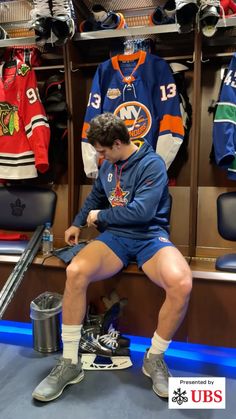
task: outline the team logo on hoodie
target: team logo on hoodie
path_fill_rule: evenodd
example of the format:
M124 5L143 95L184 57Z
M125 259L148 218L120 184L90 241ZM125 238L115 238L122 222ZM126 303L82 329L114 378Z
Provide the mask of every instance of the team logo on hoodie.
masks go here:
M128 202L127 196L128 196L130 192L128 191L123 191L120 185L120 181L118 181L114 189L111 191L108 199L112 207L121 206L126 206Z
M167 243L170 243L170 239L169 241L166 237L159 236L161 237L158 237L159 241Z
M150 113L147 107L143 104L139 102L135 101L131 101L129 102L125 102L120 105L115 109L114 114L124 121L129 133L131 140L144 137L148 134L152 124L152 118Z

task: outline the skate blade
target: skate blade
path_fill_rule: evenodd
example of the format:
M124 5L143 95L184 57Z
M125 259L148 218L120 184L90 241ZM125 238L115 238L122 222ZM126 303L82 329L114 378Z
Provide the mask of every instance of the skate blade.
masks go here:
M129 356L122 356L104 357L92 354L82 354L82 360L81 358L83 369L86 370L119 370L128 368L132 366L133 365L131 360Z

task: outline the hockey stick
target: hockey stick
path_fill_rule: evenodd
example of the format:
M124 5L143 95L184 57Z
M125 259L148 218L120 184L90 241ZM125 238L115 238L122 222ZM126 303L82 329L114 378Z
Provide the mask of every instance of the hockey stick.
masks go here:
M17 263L14 268L12 272L8 278L5 284L0 292L0 319L1 319L5 311L12 299L23 278L24 275L36 254L41 243L41 239L44 229L44 225L38 226Z

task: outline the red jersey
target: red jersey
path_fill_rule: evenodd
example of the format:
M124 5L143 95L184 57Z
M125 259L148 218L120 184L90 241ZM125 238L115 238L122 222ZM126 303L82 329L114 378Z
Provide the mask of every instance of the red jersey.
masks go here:
M8 68L3 62L0 67L0 178L5 179L24 179L37 177L37 170L43 173L48 170L48 151L50 136L50 130L45 111L39 97L36 78L34 71L25 63L15 61L15 65Z

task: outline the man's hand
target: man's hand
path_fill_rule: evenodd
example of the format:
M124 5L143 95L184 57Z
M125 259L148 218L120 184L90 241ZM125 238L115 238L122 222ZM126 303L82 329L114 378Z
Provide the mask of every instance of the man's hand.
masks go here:
M70 245L78 244L78 241L80 234L81 231L80 228L72 225L65 231L65 242Z
M92 226L96 226L94 227L98 226L96 225L98 214L101 211L99 210L91 210L88 215L87 219L87 223L89 227Z

